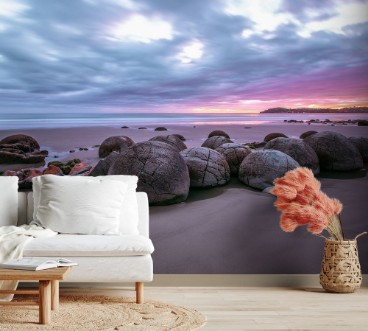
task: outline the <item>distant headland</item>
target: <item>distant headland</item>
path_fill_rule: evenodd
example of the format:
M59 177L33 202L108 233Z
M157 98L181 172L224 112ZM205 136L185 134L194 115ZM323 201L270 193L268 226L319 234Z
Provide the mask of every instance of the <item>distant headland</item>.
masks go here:
M262 113L368 113L368 107L356 107L334 108L291 108L275 107L277 108L272 108L259 112Z

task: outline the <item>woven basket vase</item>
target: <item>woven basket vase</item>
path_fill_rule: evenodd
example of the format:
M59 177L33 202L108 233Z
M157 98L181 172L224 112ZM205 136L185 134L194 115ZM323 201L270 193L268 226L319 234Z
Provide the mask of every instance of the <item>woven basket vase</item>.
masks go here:
M362 280L361 269L358 256L357 244L356 240L339 241L329 240L325 240L324 250L324 254L320 276L320 283L325 290L329 292L344 293L351 293L360 287Z

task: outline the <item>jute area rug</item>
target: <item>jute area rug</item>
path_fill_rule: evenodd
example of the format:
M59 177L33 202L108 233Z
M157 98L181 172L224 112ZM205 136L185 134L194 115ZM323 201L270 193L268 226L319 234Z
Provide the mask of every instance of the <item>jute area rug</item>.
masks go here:
M135 304L132 298L97 296L60 296L60 304L59 311L52 313L52 323L46 326L38 324L38 306L0 306L0 331L40 330L44 331L53 330L84 331L112 330L153 331L163 331L168 330L185 331L196 330L205 324L206 318L196 310L155 301L148 301L143 304ZM17 296L13 301L27 301L27 297Z

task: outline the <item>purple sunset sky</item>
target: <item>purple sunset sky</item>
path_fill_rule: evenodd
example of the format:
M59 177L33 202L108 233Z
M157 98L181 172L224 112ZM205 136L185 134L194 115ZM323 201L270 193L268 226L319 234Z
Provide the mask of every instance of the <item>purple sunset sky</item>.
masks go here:
M143 0L139 1L127 0L0 0L0 113L20 112L256 112L272 107L336 107L368 105L368 0Z

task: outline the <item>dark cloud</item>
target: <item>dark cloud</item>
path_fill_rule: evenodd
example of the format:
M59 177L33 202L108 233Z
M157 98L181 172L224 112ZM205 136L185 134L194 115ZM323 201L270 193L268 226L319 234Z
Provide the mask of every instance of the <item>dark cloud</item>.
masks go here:
M366 68L367 23L353 24L346 26L342 35L331 31L316 31L308 38L302 38L299 34L300 24L289 22L282 23L273 31L252 34L246 38L242 37L242 31L255 29L255 18L229 14L223 9L227 1L200 0L180 1L162 0L131 2L130 6L124 7L121 1L106 0L96 1L68 0L60 1L38 0L29 2L30 7L15 17L0 17L0 110L12 108L22 111L26 109L51 109L65 105L71 109L97 111L103 106L118 107L123 110L142 109L148 111L179 103L189 111L192 107L224 101L232 103L247 99L266 98L272 99L285 92L283 87L311 74L320 76L338 69L357 67ZM113 35L113 27L139 13L151 20L161 19L170 23L173 28L172 38L156 40L150 43L116 40ZM290 13L304 24L308 18L308 10L320 11L320 16L313 16L313 21L326 20L336 15L337 1L298 1L284 0L278 12ZM194 40L203 44L203 56L188 63L181 63L177 55ZM333 87L333 81L326 79L329 88ZM365 68L361 75L367 73Z

